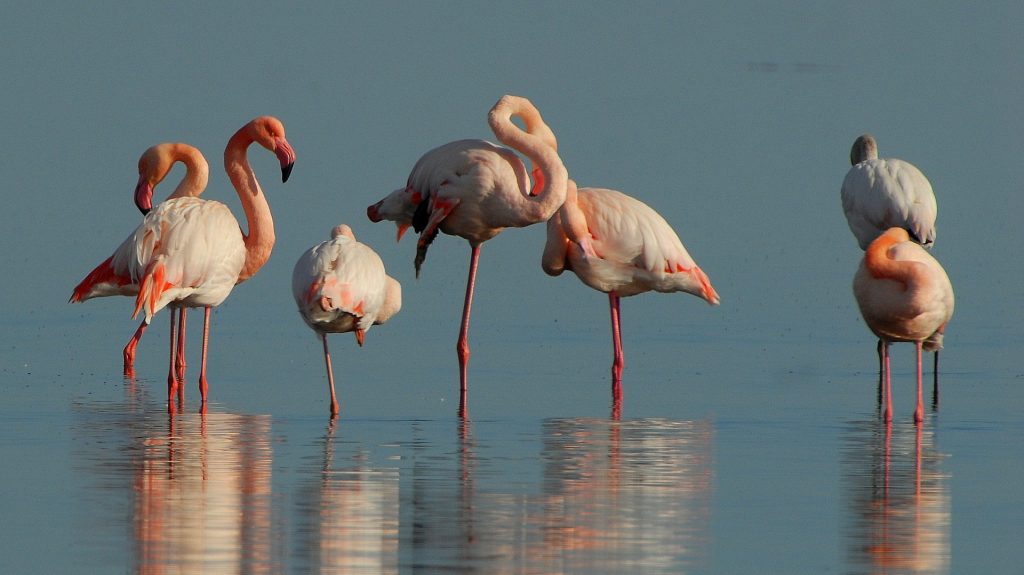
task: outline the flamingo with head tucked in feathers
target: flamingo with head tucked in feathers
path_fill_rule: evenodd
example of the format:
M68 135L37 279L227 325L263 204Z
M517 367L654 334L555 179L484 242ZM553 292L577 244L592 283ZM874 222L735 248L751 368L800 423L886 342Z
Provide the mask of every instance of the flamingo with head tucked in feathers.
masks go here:
M331 239L312 247L301 256L293 270L292 286L293 296L303 319L319 336L322 342L330 393L331 415L336 416L340 412L335 390L333 371L326 334L354 332L358 345L363 345L366 332L374 325L383 324L401 309L401 286L397 281L386 274L382 260L371 248L357 241L350 227L343 224L333 229Z
M865 323L880 340L884 374L883 381L885 400L884 419L890 422L892 418L892 397L888 350L891 342L912 341L916 346L917 403L914 415L915 423L923 420L921 352L926 343L941 349L946 325L952 316L954 308L954 294L949 278L939 262L911 238L905 228L893 227L869 244L853 281L853 291Z
M182 162L186 168L186 174L166 201L186 197L198 197L208 184L208 163L198 149L183 143L161 143L147 149L138 160L139 177L134 193L135 203L144 216L152 210L152 197L156 187L162 182L176 162ZM139 284L132 279L128 258L112 256L99 265L76 286L69 301L74 303L97 297L116 295L137 296ZM134 362L137 346L148 324L143 321L123 350L123 368L126 376L134 375ZM179 323L179 371L184 369L184 342L185 310L181 307Z
M439 232L466 238L471 248L469 271L457 351L460 368L460 414L466 416L467 370L469 357L468 332L472 300L481 244L508 227L522 227L545 221L555 212L565 199L567 172L556 151L545 144L542 138L520 129L509 120L513 116L520 116L527 124L539 120L540 114L528 99L505 95L490 110L489 123L498 140L513 150L482 140L460 140L443 145L424 154L411 170L407 184L366 209L371 221L392 220L398 227L398 238L411 225L420 234L414 264L418 276L428 248ZM534 166L535 185L531 185L529 172L515 151L525 154Z
M612 385L614 406L618 406L622 399L621 380L624 363L620 324L620 298L651 291L668 292L685 292L700 297L712 305L719 305L720 299L708 277L690 256L676 233L663 217L643 202L615 190L592 188L577 189L576 183L570 178L565 204L548 222L547 239L542 258L542 267L547 274L556 276L567 270L573 271L583 283L594 289L608 294L613 342Z
M183 197L163 202L149 213L143 222L112 256L113 261L127 260L129 276L138 287L134 317L143 311L147 325L162 307L204 307L204 321L202 355L199 385L202 398L202 410L206 408L208 386L206 373L210 310L225 300L235 285L251 277L268 260L275 241L272 217L266 200L246 157L248 146L254 142L275 153L280 162L283 180L287 181L295 159L295 153L286 139L283 125L275 117L262 116L246 124L231 137L224 153L225 168L242 204L248 224L248 234L243 234L229 208L222 203L191 197ZM174 411L174 396L178 389L176 366L175 325L172 320L168 394L168 409ZM136 200L143 206L152 198L144 195Z

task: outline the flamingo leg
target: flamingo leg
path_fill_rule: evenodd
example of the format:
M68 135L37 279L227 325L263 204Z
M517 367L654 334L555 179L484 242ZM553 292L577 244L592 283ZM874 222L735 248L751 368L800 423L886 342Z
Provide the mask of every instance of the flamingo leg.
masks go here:
M211 308L208 306L204 308L204 321L202 341L201 368L199 382L199 386L201 397L201 413L206 414L208 384L206 375L208 343L209 339L209 328L211 312Z
M622 398L621 377L624 366L624 359L621 341L620 312L620 297L612 291L609 295L609 300L613 345L612 384L613 403L620 403Z
M939 352L937 349L934 353L933 362L933 401L932 403L933 411L937 411L939 404Z
M883 383L884 369L883 348L882 350L883 343L880 338L877 343L877 352L879 360L879 370L877 392L877 401L880 409L881 408L883 397Z
M134 363L137 346L148 325L147 321L143 321L123 350L123 372L126 377L134 377Z
M168 316L170 316L170 335L169 340L170 344L169 365L169 371L167 380L168 388L168 412L172 414L176 412L174 400L177 393L178 381L176 370L176 352L177 352L175 331L176 329L176 324L173 313Z
M480 244L471 245L471 256L460 332L456 347L460 366L460 403L459 412L460 416L465 417L467 408L467 368L470 355L470 349L468 343L468 333L473 295L480 251Z
M332 419L336 417L339 412L339 406L336 397L332 364L327 339L326 333L322 333L321 337L323 345L324 355L328 379L331 404L331 413Z
M918 340L915 344L916 358L917 402L914 414L914 419L915 423L922 423L924 414L922 383L923 378L922 359L922 342Z
M185 380L186 359L185 354L186 324L186 308L183 307L178 309L179 317L178 340L177 363L178 375L181 380Z
M885 407L883 417L887 423L892 421L892 400L891 377L890 365L889 346L889 342L883 342L882 346L884 378Z

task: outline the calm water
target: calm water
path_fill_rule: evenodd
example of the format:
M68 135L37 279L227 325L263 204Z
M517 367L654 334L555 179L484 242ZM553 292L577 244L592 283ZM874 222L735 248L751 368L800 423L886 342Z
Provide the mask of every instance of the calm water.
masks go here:
M0 573L914 573L1024 573L1024 363L1024 239L1019 220L1024 211L1023 4L754 2L633 4L600 0L579 6L529 0L513 5L463 7L427 2L212 4L208 7L100 2L81 6L11 5L0 20L0 37L17 57L4 62L4 203L0 219L0 474ZM483 246L473 312L469 420L457 419L456 339L469 250L463 240L439 236L418 280L413 275L414 241L394 242L394 227L367 222L364 208L400 186L423 151L456 138L490 137L485 112L505 92L531 97L559 137L559 152L579 184L618 188L647 202L670 222L723 298L716 309L686 295L646 294L622 302L625 400L616 420L610 406L608 301L569 275L552 279L540 272L543 226L507 231ZM139 153L159 141L184 140L203 149L211 165L209 196L242 213L219 165L229 135L258 113L280 116L299 158L288 184L279 183L274 156L256 149L249 155L274 213L277 241L271 261L213 314L209 414L196 414L199 320L190 322L187 404L176 418L165 414L167 314L160 314L138 348L137 381L122 379L120 350L135 328L128 301L109 298L68 306L68 294L140 221L130 201ZM890 428L877 423L875 342L860 318L849 287L861 255L842 216L838 194L852 141L866 131L877 136L881 154L912 161L931 179L939 203L936 255L956 289L956 312L947 330L939 402L919 428L911 424L913 365L909 346L894 346L895 421ZM403 311L357 346L350 335L330 339L342 412L331 424L320 345L294 311L289 276L298 256L342 222L375 249L403 288ZM156 194L169 193L179 171Z

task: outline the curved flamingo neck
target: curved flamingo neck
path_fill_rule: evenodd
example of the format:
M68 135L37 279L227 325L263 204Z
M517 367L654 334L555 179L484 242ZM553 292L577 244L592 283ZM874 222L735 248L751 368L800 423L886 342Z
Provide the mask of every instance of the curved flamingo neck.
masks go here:
M269 258L276 239L271 212L268 204L247 158L248 147L255 141L255 137L248 124L231 137L224 152L224 163L225 169L239 197L245 213L249 232L243 234L246 251L246 259L238 279L239 283L251 277L264 265Z
M578 204L578 194L576 181L568 179L566 198L559 211L563 230L567 238L578 244L583 243L585 239L589 239L589 231L585 215Z
M917 273L917 262L896 260L890 257L890 250L899 243L909 241L909 236L905 230L893 228L883 234L870 244L865 253L864 260L865 266L871 275L877 279L888 279L896 281L906 286L913 280Z
M530 194L524 194L519 197L519 213L523 215L524 224L547 220L565 202L568 173L555 148L557 144L554 135L544 122L535 106L526 98L505 95L499 100L489 113L489 124L498 140L528 157L542 176L539 188ZM523 119L530 131L524 131L512 122L512 116L517 116Z
M187 170L185 176L172 193L167 199L183 197L199 197L207 186L209 177L209 168L207 162L197 148L183 144L173 144L171 150L174 160L183 162Z

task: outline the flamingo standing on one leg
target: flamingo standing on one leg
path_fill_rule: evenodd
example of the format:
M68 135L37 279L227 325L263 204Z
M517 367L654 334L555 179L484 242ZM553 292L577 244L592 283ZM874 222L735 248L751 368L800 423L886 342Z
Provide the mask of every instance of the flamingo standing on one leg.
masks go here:
M928 248L935 244L937 205L931 184L921 171L911 163L899 159L878 157L877 141L869 134L863 134L855 140L850 153L851 167L844 179L841 190L842 205L850 228L863 251L875 239L891 227L905 228L912 240ZM937 395L938 377L938 348L931 342L925 342L925 350L935 351L933 361L935 390ZM880 383L883 369L882 341L878 342Z
M530 158L540 182L531 189L530 178L524 164L514 151L483 140L460 140L435 148L422 156L411 171L405 188L399 189L367 209L371 221L392 220L399 226L398 238L411 224L420 235L414 264L418 275L429 246L439 231L466 239L471 245L470 265L457 350L460 367L460 414L466 416L467 368L469 358L468 331L475 280L481 244L495 236L507 227L522 227L548 220L565 199L567 172L556 151L537 136L520 129L510 121L511 116L521 116L527 124L540 120L540 114L530 101L523 97L503 96L489 112L489 124L499 141Z
M945 326L953 315L954 297L952 286L942 266L926 251L911 239L906 229L895 227L888 230L869 245L853 281L853 290L862 315L868 326L882 342L883 383L886 403L884 417L887 422L892 420L892 398L888 351L890 342L908 341L915 343L917 362L917 404L914 414L915 423L923 420L921 353L924 341L931 342L941 348Z
M338 414L339 408L335 392L333 372L326 334L354 332L359 346L363 346L365 334L372 325L383 324L401 309L401 286L396 280L386 275L384 265L378 254L366 245L356 241L349 225L340 225L332 230L332 238L309 249L300 258L293 269L292 292L300 313L306 323L321 337L329 385L332 418Z
M576 183L570 178L564 206L548 221L547 240L542 258L542 268L550 275L557 276L567 269L573 271L586 285L609 295L614 357L612 367L613 405L619 405L622 397L621 378L624 362L620 325L620 298L654 290L666 293L682 291L702 298L712 305L718 305L720 300L708 277L688 254L676 233L658 213L644 203L618 191L595 188L577 189Z
M161 183L176 162L182 162L186 168L185 176L167 200L185 197L198 197L208 184L208 163L198 149L183 143L161 143L147 149L140 158L138 164L139 179L134 192L135 204L145 217L152 209L152 196L157 185ZM131 277L128 257L116 258L112 256L98 266L77 285L69 301L73 303L84 301L91 298L115 295L135 296L138 292L138 283ZM134 361L136 348L148 324L143 321L123 350L123 362L124 375L131 377L134 373ZM184 336L185 316L183 307L180 312L179 370L184 370Z

